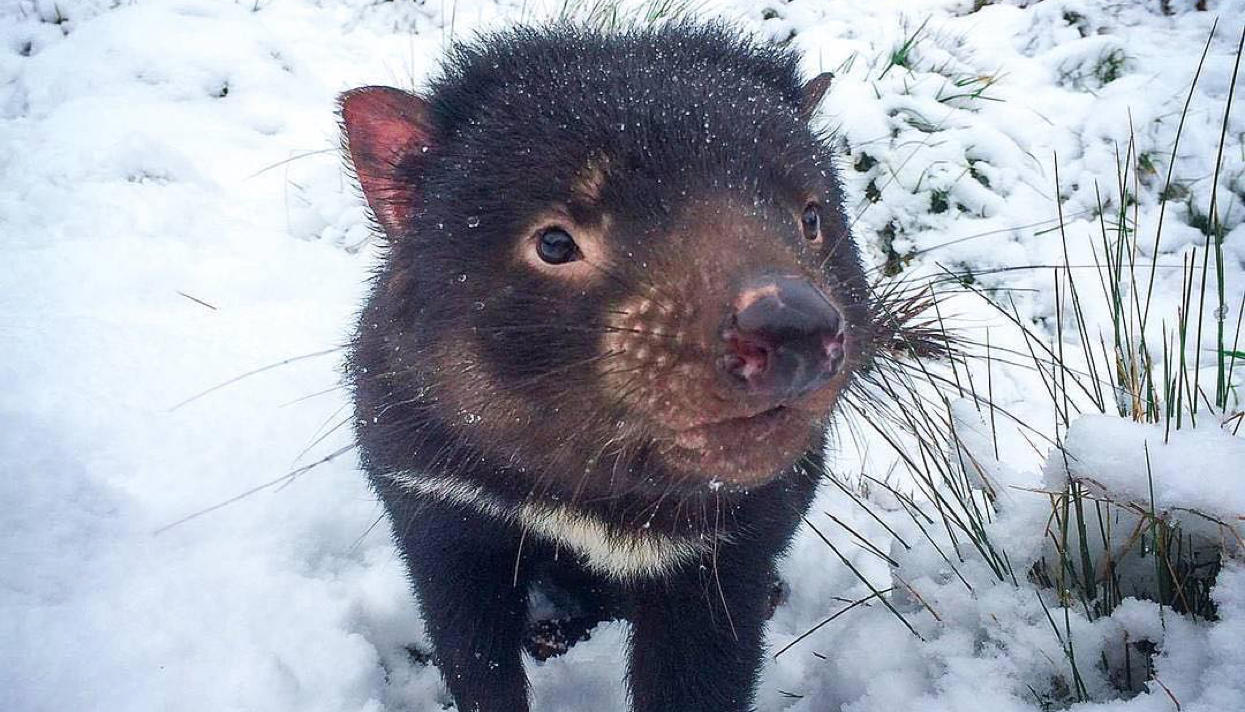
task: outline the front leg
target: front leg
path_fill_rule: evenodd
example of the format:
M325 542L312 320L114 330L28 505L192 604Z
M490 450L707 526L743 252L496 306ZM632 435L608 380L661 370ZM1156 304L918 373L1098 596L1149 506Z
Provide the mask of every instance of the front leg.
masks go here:
M762 659L763 632L774 573L769 558L747 557L751 562L721 556L694 563L670 578L650 585L636 595L633 613L629 682L634 712L740 712L752 709L753 694Z
M405 555L433 647L434 658L460 712L524 712L528 709L527 684L521 661L521 648L527 620L527 582L524 567L515 567L520 543L504 526L462 509L438 504L427 504L396 512L391 508L397 540Z

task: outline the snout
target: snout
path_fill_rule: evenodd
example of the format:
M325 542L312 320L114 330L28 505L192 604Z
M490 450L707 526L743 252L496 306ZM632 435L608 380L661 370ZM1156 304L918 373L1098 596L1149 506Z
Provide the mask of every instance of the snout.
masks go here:
M829 383L842 368L844 359L844 325L841 313L819 287L803 277L781 276L756 279L745 285L735 298L720 333L722 345L718 365L728 381L752 394L780 400L790 400L819 389Z

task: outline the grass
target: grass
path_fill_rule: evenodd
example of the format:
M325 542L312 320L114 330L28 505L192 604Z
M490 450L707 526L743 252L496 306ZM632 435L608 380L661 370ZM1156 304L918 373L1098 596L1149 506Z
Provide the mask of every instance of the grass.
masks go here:
M1065 316L1073 323L1081 350L1074 369L1062 349L1048 366L1035 359L1034 367L1042 372L1065 432L1073 410L1106 413L1143 423L1162 424L1166 433L1196 424L1199 416L1227 422L1241 405L1230 396L1235 364L1226 343L1225 319L1217 319L1213 394L1202 384L1202 326L1208 292L1217 295L1216 314L1225 315L1227 287L1223 265L1223 227L1214 204L1200 218L1207 241L1187 254L1182 267L1182 298L1175 313L1160 317L1152 308L1157 261L1140 261L1142 233L1137 202L1126 200L1129 187L1141 179L1129 166L1144 167L1142 160L1133 160L1135 140L1123 149L1112 202L1099 197L1099 242L1093 253L1101 296L1111 310L1110 333L1092 333L1082 306L1086 298L1068 266L1067 234L1063 232L1066 277L1061 282L1055 272L1058 322L1063 325ZM1067 605L1078 605L1090 619L1110 614L1125 595L1139 595L1197 619L1214 619L1215 609L1209 593L1223 551L1241 553L1234 527L1219 521L1226 543L1185 531L1189 513L1160 512L1153 500L1143 503L1115 500L1086 483L1070 479L1064 491L1051 493L1055 562L1048 563L1050 580ZM1129 558L1148 559L1154 570L1152 589L1121 591L1122 570ZM1133 526L1124 548L1113 548L1110 529L1123 523ZM1173 183L1172 167L1189 104L1187 100L1171 153L1165 190ZM1164 225L1161 218L1154 228L1150 255L1157 254ZM1089 542L1096 536L1105 556L1095 562ZM1232 108L1233 96L1230 92L1224 107L1224 127ZM1190 100L1202 68L1200 64L1190 89ZM1154 319L1160 319L1159 340L1154 338ZM1226 134L1221 134L1218 151L1221 158ZM1239 339L1239 314L1232 344ZM1236 58L1239 70L1241 47L1238 43ZM1078 391L1080 405L1071 405Z
M1240 523L1155 501L1149 449L1144 453L1151 496L1142 502L1120 496L1070 473L1062 488L1028 492L1049 500L1045 555L1018 572L990 525L1001 514L988 456L963 443L952 399L966 399L989 427L994 462L998 460L1000 426L1009 426L1068 473L1077 471L1064 442L1071 423L1082 413L1099 413L1160 427L1165 434L1212 422L1235 434L1245 420L1239 390L1245 285L1228 284L1223 244L1227 229L1213 189L1200 190L1174 173L1181 137L1210 43L1207 39L1169 152L1139 151L1135 136L1117 150L1115 185L1097 187L1096 228L1087 244L1074 244L1061 199L1052 236L1062 244L1062 264L1049 265L1055 306L1049 335L1024 318L1007 291L989 292L976 280L948 271L945 279L922 285L900 275L907 260L889 247L901 229L893 220L882 229L882 275L875 287L882 352L856 392L844 396L854 416L847 433L860 443L875 434L895 452L891 471L885 478L862 473L855 487L834 483L868 512L870 493L885 491L900 506L897 515L944 563L951 579L971 592L984 584L1033 588L1063 654L1062 670L1045 689L1029 688L1042 709L1060 709L1079 702L1134 696L1153 683L1179 708L1179 701L1155 675L1150 659L1160 650L1157 641L1122 639L1113 654L1081 655L1075 644L1073 619L1092 621L1108 616L1129 596L1155 601L1164 615L1211 622L1218 616L1211 591L1224 558L1245 556ZM1025 344L1022 351L1005 350L951 330L941 310L949 294L966 292L985 300ZM1203 241L1185 252L1180 267L1180 298L1172 311L1158 305L1154 290L1160 254L1167 204L1184 205L1186 221L1200 232ZM994 374L1018 367L1035 373L1054 418L1047 428L1024 422L994 401ZM923 37L924 23L893 51L882 77L895 66L911 69L914 45ZM1225 97L1212 186L1219 185L1234 92ZM940 617L913 588L921 606L887 609L919 638L925 629L911 618L923 610ZM1126 63L1122 54L1101 57L1093 72L1102 84L1116 79ZM1148 184L1160 203L1158 221L1146 226L1137 197ZM935 214L949 211L948 191L932 190L928 211ZM1089 304L1105 305L1110 319L1100 328L1089 314ZM1231 87L1235 87L1245 44L1245 31L1237 46ZM886 602L886 593L851 566L873 596ZM879 160L861 152L856 169L871 170ZM1090 672L1110 683L1107 691L1086 683ZM994 584L968 573L969 565L984 567ZM1053 195L1064 195L1056 156ZM901 472L914 484L910 493L894 485ZM1073 256L1089 248L1092 264L1075 264ZM903 568L888 562L894 582L902 582ZM832 539L814 526L815 533L833 549ZM906 550L914 546L886 526ZM886 547L860 545L882 557ZM861 535L832 517L856 541Z
M1127 57L1123 49L1115 48L1103 52L1098 58L1093 67L1093 75L1101 87L1123 76L1127 63Z
M853 227L875 206L888 204L884 197L893 189L927 196L929 214L976 212L952 200L952 190L957 182L967 176L989 190L993 190L983 170L984 161L966 156L962 165L952 167L955 177L948 183L940 178L932 181L929 170L921 171L916 179L901 179L908 164L923 157L943 141L948 126L954 126L962 112L976 112L985 101L1001 101L989 91L1006 77L1002 72L983 72L965 69L965 61L955 58L963 44L963 38L930 30L931 18L927 17L912 30L905 20L901 23L900 40L870 62L861 62L857 75L872 85L875 95L896 94L911 96L915 101L896 104L889 108L888 134L849 148L853 170L870 173L850 222ZM905 231L905 223L896 216L876 221L877 244L884 260L883 274L888 277L899 276L916 255L899 251L895 246ZM899 162L879 158L881 154L866 150L868 144L888 139L893 147L898 141L905 146L905 154ZM856 66L857 54L852 54L835 71L844 76ZM927 45L934 47L927 56L950 57L934 65L920 50Z
M930 75L940 78L941 82L933 97L937 102L958 108L971 110L978 101L999 101L998 97L990 96L987 92L1006 76L1002 73L963 72L953 69L949 60L935 66L920 62L919 46L929 41L944 49L958 45L957 37L950 39L928 30L931 17L926 17L916 29L909 32L905 23L902 28L903 35L899 43L886 52L878 63L882 68L874 81L879 82L897 68L905 69L907 74L921 78ZM941 127L918 117L918 124L926 126L928 131L938 131ZM903 93L908 93L912 87L905 78Z
M650 25L692 16L698 13L704 5L704 0L646 0L640 3L626 3L621 0L564 0L556 15L556 21L575 22L606 31L617 31L632 27Z
M900 43L891 50L884 67L878 78L883 79L894 67L901 67L909 70L913 69L914 51L918 42L931 19L927 17L912 33L906 34Z
M519 22L570 22L605 31L622 31L632 27L641 27L695 16L704 8L705 0L644 0L640 2L628 2L624 0L561 0L561 4L551 9L536 1L523 0L517 18ZM441 43L444 50L456 41L457 0L441 0L441 17L448 18L441 28ZM445 6L446 1L450 3L448 11Z
M1058 83L1063 86L1073 87L1090 93L1094 93L1125 75L1129 70L1132 59L1123 47L1109 47L1101 50L1096 56L1090 57L1086 56L1070 57L1058 70Z
M936 96L936 100L942 103L948 103L957 102L961 104L971 105L971 102L984 100L995 101L1002 101L985 93L1003 78L1003 74L997 73L988 75L974 75L954 76L950 78L948 84L940 87Z

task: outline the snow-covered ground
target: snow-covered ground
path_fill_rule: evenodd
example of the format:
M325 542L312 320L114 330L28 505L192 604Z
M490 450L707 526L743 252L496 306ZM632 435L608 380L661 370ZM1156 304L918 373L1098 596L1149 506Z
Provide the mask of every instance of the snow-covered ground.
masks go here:
M407 652L424 646L422 628L379 509L349 451L290 479L281 476L350 445L338 363L373 257L363 209L336 156L335 94L362 83L417 87L453 36L552 14L534 0L163 0L14 0L0 5L0 710L434 710L448 704L435 671ZM971 293L948 297L962 334L1017 353L971 366L978 389L1031 430L947 392L963 456L977 464L966 484L995 492L981 551L936 520L908 514L931 494L869 429L843 424L834 467L846 490L826 486L784 568L792 594L770 625L771 658L757 697L761 711L1020 710L1245 710L1245 448L1228 417L1243 406L1235 389L1221 415L1206 408L1179 432L1096 414L1058 425L1047 382L1033 370L1021 331ZM1205 308L1193 312L1186 351L1213 395L1214 332L1221 317L1231 338L1245 289L1245 110L1234 110L1217 154L1245 2L1050 0L1028 3L961 0L713 0L700 13L727 17L806 52L807 70L837 73L819 119L839 134L857 236L875 270L946 283L945 272L988 292L1055 350L1083 351L1067 302L1067 274L1078 283L1090 342L1112 329L1095 262L1103 257L1097 201L1118 212L1120 161L1129 164L1127 215L1141 245L1136 259L1154 270L1152 340L1171 336L1185 278L1181 266L1196 247L1195 305L1212 190L1221 220L1227 309L1219 313L1212 265ZM1122 559L1124 601L1093 614L1062 584L1027 574L1054 552L1051 499L1070 479L1113 504L1115 531L1087 536L1087 557L1128 547L1158 512L1178 523L1222 564L1212 588L1213 621L1133 597L1161 578L1142 544ZM536 710L622 710L625 625L613 623L562 657L529 666ZM1191 99L1173 168L1172 148L1198 60L1216 18L1220 19ZM257 368L291 360L186 403L187 398ZM165 530L166 526L270 482L273 486ZM853 607L798 642L796 637L872 592L889 591ZM818 534L870 581L865 585ZM1056 231L1059 196L1067 226Z

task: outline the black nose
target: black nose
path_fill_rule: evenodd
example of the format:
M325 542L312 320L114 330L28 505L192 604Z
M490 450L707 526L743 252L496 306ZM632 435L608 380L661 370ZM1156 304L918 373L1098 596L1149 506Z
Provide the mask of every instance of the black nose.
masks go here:
M724 352L719 365L734 382L750 391L780 398L792 398L823 387L841 369L844 358L844 334L841 314L824 292L808 280L798 277L771 277L754 281L746 285L736 298L722 332Z

